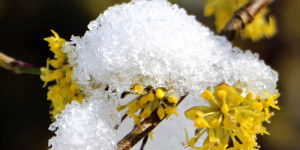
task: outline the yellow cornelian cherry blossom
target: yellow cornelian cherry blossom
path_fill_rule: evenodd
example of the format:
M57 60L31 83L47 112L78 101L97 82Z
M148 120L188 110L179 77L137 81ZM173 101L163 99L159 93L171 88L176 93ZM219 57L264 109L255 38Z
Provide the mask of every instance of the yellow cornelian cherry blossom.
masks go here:
M189 139L186 133L187 145L195 149L210 149L214 150L235 149L257 149L259 147L256 141L257 137L256 134L269 134L262 125L263 122L269 122L271 115L269 107L280 109L276 105L279 94L270 95L267 91L265 91L266 99L260 97L259 95L255 97L251 92L243 98L240 91L242 91L223 83L213 88L215 89L213 93L206 89L202 94L202 98L208 101L209 106L198 106L188 109L185 113L186 117L194 121L196 129L195 137ZM195 146L198 140L206 131L208 135L204 142L202 147ZM229 141L233 141L233 145L229 145Z
M128 108L127 115L131 116L134 120L135 124L140 124L143 119L147 119L153 112L157 114L160 119L167 118L173 114L177 114L176 107L178 101L176 96L169 91L163 88L158 88L154 89L154 88L150 86L146 87L143 86L138 84L135 84L131 89L131 91L123 92L124 96L121 98L123 98L128 94L133 94L138 95L138 96L125 105L121 106L118 107L117 110L120 111L126 108ZM139 115L136 114L138 113Z
M204 16L208 17L214 15L215 17L215 23L217 32L220 32L225 26L232 17L236 11L249 2L249 0L206 0L207 2L205 6L204 15ZM269 10L265 7L255 16L253 22L252 22L245 27L240 33L242 38L246 39L249 38L253 41L256 41L266 37L267 38L274 36L277 31L276 22L276 21L275 17L271 16L267 17L269 12Z
M249 51L244 52L238 48L234 48L230 42L215 35L179 6L173 5L166 0L133 0L132 2L112 7L88 25L88 30L83 36L72 36L71 41L66 43L54 32L55 37L48 38L51 50L55 53L55 59L48 59L47 65L41 78L47 83L55 84L48 93L48 98L53 101L54 110L63 110L66 104L74 100L74 96L81 94L76 84L72 82L71 76L85 94L85 100L80 104L75 101L71 104L60 114L55 123L49 129L56 132L56 136L49 140L49 145L54 149L83 149L88 147L92 149L115 149L118 145L117 140L140 137L140 131L145 133L157 125L159 119L163 120L178 112L186 111L185 115L193 121L189 121L184 115L172 118L154 130L157 139L152 144L152 149L180 149L185 138L180 130L193 122L197 133L190 140L187 135L187 144L193 148L206 149L252 149L257 147L256 138L257 133L268 134L262 125L264 121L268 122L273 113L269 111L269 106L277 108L276 95L271 95L266 92L266 96L261 95L262 99L255 93L241 96L241 89L236 89L225 84L215 87L213 92L209 88L201 96L208 101L209 106L199 106L204 100L196 101L194 97L202 93L207 86L214 86L224 79L229 83L242 82L238 87L245 89L244 92L261 90L261 86L273 93L278 79L278 74L258 58L257 54L253 54ZM134 130L126 137L116 131L126 116L131 117L135 123ZM229 4L229 8L242 1L224 0L211 0L208 2L223 2L224 8ZM212 8L208 14L217 12L222 17L231 17L232 14L219 12L213 3ZM197 140L205 134L209 134L202 147L197 147ZM141 121L145 121L147 127L142 131L138 129L144 125ZM126 114L121 117L116 111L116 108ZM131 122L124 121L123 127L132 125ZM184 99L183 104L177 110L176 106ZM67 52L70 67L63 52ZM120 100L130 93L131 98ZM176 96L181 96L180 102ZM150 117L156 117L152 122ZM151 138L152 132L147 134ZM270 27L268 32L273 31ZM122 102L122 105L115 105ZM167 144L157 144L162 142Z
M67 62L67 57L65 53L63 53L62 49L65 42L65 40L64 39L59 37L59 36L55 31L51 30L51 32L55 35L44 39L45 41L49 42L49 45L50 49L54 54L54 59L49 59L48 57L46 68L41 68L41 80L45 82L43 86L44 87L46 87L47 83L50 82L55 81L54 85L50 86L47 95L47 100L51 100L53 108L52 112L53 118L63 110L65 109L65 105L72 102L74 100L79 101L77 102L81 103L84 97L80 90L76 88L77 84L73 82L72 82L71 78L72 74L72 68ZM50 69L51 66L54 69Z

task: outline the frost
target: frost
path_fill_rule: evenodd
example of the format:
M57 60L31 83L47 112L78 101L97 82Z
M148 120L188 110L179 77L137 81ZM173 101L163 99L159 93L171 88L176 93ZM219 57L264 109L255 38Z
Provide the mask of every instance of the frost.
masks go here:
M130 131L132 122L128 121L124 123L120 134L110 128L115 124L123 112L116 116L115 107L119 104L123 104L130 99L120 100L120 94L124 91L128 91L133 84L138 83L145 86L150 85L154 87L163 87L174 90L179 96L188 91L190 96L178 107L179 117L174 116L169 120L163 121L154 132L154 140L147 143L152 149L183 149L181 142L185 142L184 127L193 127L192 121L184 121L184 111L192 106L204 104L199 95L208 87L212 87L224 81L230 85L239 84L235 85L247 92L261 93L264 88L271 93L275 92L278 75L254 54L249 51L244 52L238 48L234 48L224 37L217 36L202 24L196 21L195 17L187 14L185 10L164 0L134 0L129 3L111 7L88 25L88 30L83 37L72 36L71 41L66 44L64 50L68 55L69 62L73 68L73 79L87 96L87 101L80 105L76 103L70 104L51 127L57 127L56 136L50 140L50 144L55 149L59 147L67 149L99 149L102 143L108 143L108 146L104 145L103 149L110 149L115 135L117 140ZM190 128L189 133L194 129Z

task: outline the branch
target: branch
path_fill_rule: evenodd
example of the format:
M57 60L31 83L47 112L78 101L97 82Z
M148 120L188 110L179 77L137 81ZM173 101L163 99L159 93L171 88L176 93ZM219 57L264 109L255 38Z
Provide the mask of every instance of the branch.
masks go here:
M258 12L265 6L269 4L275 0L251 0L251 1L241 8L235 12L234 16L231 19L220 33L220 35L225 35L228 40L232 40L237 32L242 28L244 28L247 24L251 23Z
M32 74L40 75L40 67L36 65L21 61L15 59L4 54L0 52L0 67L4 68L5 69L9 70L17 74L23 73Z
M146 119L138 125L129 133L117 143L116 149L121 150L127 150L131 148L137 143L145 136L157 126L164 118L161 121L159 118L156 113L152 113L149 118ZM178 102L177 106L183 101L188 94L182 96ZM157 112L155 111L154 111L152 112Z

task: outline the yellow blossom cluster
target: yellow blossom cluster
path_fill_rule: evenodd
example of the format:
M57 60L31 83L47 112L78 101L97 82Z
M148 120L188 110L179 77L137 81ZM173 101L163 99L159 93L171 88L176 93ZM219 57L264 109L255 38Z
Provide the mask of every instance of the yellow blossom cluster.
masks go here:
M256 141L257 137L257 134L270 134L265 129L265 127L261 124L264 122L268 122L272 114L269 109L271 107L278 109L280 108L276 105L279 94L271 95L265 90L266 98L262 98L258 95L256 97L251 93L244 97L240 95L242 91L223 83L215 87L213 93L207 90L202 94L202 98L208 101L209 106L198 106L188 109L185 113L186 117L194 121L194 125L197 129L194 138L189 139L187 134L186 136L188 146L197 149L209 149L213 150L236 149L258 149L259 147ZM206 132L208 135L204 142L202 147L195 146L198 139ZM230 141L233 143L229 145Z
M131 89L131 91L125 92L123 93L122 98L126 96L128 94L133 94L138 95L138 96L125 105L118 107L117 110L120 111L128 107L127 115L131 116L133 118L136 125L139 125L143 119L149 118L151 114L156 111L157 114L160 119L167 118L173 114L177 114L176 106L178 101L177 96L176 96L169 91L163 88L158 88L154 89L154 88L150 86L146 87L143 86L138 84L135 84Z
M46 68L41 68L41 80L45 82L43 86L44 87L46 86L48 82L55 81L53 86L49 87L49 90L47 94L47 100L51 100L53 108L52 114L53 118L63 110L65 109L65 105L72 102L74 100L79 101L77 102L81 103L83 98L84 98L83 95L80 90L76 88L76 83L73 83L71 79L72 73L72 68L67 62L67 58L66 54L62 52L63 45L66 41L64 39L59 37L59 36L55 31L51 30L54 35L55 36L48 37L44 39L45 41L49 42L49 45L50 49L54 54L54 59L49 59L48 57Z
M236 11L249 2L249 0L206 0L207 2L205 6L204 15L204 16L208 17L214 15L215 17L215 23L217 31L218 33L222 30L232 17L233 16L235 11ZM268 38L273 36L277 31L276 22L275 18L272 16L267 17L269 12L267 8L265 7L255 16L254 20L243 29L240 33L242 38L247 39L245 38L250 38L251 40L256 41L266 37Z

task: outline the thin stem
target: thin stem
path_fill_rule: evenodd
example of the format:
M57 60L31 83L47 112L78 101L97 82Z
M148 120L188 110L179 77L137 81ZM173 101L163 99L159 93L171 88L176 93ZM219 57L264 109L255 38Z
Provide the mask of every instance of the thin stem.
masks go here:
M5 53L0 52L0 67L4 68L5 69L9 70L17 74L25 73L27 74L31 74L40 75L40 67L36 65L21 61L15 59L4 54Z
M121 121L116 125L115 125L114 129L117 130L122 122L125 120L128 115L126 113L121 117Z
M144 148L146 144L148 139L148 135L146 135L143 139L140 149L140 150L144 150Z
M228 40L232 40L237 32L248 24L252 22L257 13L264 7L274 1L275 0L251 0L251 1L237 11L236 11L234 15L224 28L220 33L220 35L225 35Z
M131 148L143 138L157 126L165 117L163 119L159 119L158 115L156 113L152 113L149 118L146 119L138 125L134 127L134 129L124 137L117 143L116 149L121 150L127 150ZM178 105L183 101L188 94L182 96L178 102Z

